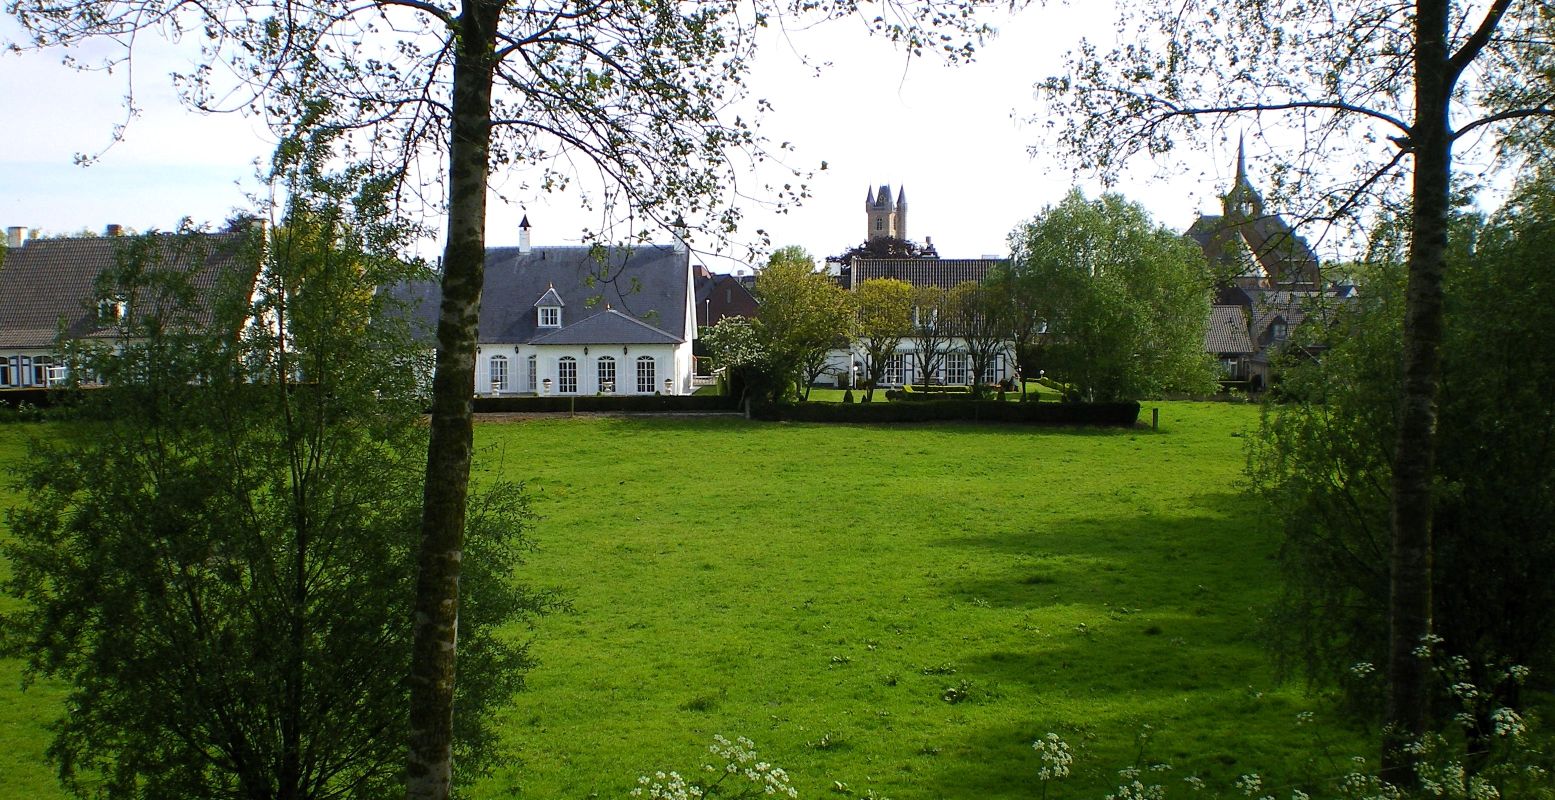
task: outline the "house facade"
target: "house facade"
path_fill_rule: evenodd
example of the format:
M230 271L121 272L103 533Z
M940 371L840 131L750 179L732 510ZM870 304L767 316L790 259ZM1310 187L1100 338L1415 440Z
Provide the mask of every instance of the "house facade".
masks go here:
M186 273L197 302L188 321L196 325L210 323L210 309L217 287L227 280L246 281L250 288L257 271L257 248L250 247L252 234L245 224L218 233L162 234L149 239L124 237L119 226L109 225L102 236L28 239L26 228L8 227L5 260L0 269L0 389L48 387L65 381L68 367L58 349L60 340L111 344L119 337L131 311L127 299L105 288L98 278L119 265L132 241L146 247L136 253L161 268Z
M478 329L475 392L479 395L687 394L693 391L692 345L696 335L693 280L688 251L682 244L623 247L531 247L529 222L525 217L518 247L488 248ZM434 332L441 288L435 281L400 286L390 290L409 305L426 333Z

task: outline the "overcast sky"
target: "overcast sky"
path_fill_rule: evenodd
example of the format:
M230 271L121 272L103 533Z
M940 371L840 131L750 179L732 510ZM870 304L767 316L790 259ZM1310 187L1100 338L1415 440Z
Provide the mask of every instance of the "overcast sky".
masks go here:
M880 183L907 190L910 239L931 238L943 257L1005 256L1010 229L1061 198L1074 183L1068 168L1053 155L1027 153L1041 139L1032 84L1061 68L1061 55L1083 36L1113 42L1107 2L1086 2L1078 8L1042 6L996 22L1001 32L970 65L948 67L931 60L909 61L885 42L868 36L861 22L847 20L791 35L791 45L774 41L763 48L751 81L752 95L774 103L764 131L774 141L794 142L796 167L828 166L809 183L813 198L783 216L749 208L747 229L767 229L775 246L799 244L821 259L864 240L864 196ZM0 100L10 121L0 159L0 226L23 225L56 235L118 223L135 230L173 227L183 216L217 225L235 209L253 208L255 161L267 157L274 139L260 124L235 116L202 116L182 109L172 92L166 73L182 66L177 55L141 63L135 76L136 104L145 110L126 127L125 136L89 168L74 165L75 154L98 152L109 142L114 125L123 121L123 75L84 74L61 66L59 53L0 56ZM1234 154L1212 141L1209 152L1191 172L1162 176L1148 164L1140 164L1116 189L1145 204L1160 224L1182 231L1200 210L1213 210L1230 178ZM517 196L509 189L491 202L487 232L490 245L515 244L519 219L528 212L536 245L575 243L585 227L598 227L598 216L579 211L575 196ZM0 21L0 39L15 38L18 29L9 18ZM794 52L826 66L816 78ZM728 272L740 263L708 257L708 265ZM520 182L496 177L498 192ZM421 251L435 255L439 243L428 241Z

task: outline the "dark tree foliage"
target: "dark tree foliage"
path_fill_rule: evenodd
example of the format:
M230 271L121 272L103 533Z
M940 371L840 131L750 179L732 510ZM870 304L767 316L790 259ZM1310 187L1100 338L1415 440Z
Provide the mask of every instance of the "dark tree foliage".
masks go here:
M403 785L417 536L426 442L418 380L426 371L407 331L384 321L384 296L373 289L418 272L386 254L396 229L378 223L384 185L359 172L325 178L316 163L283 150L281 168L291 175L292 207L261 253L258 237L246 244L247 279L224 282L212 291L161 256L203 247L204 237L153 234L127 241L118 266L103 276L99 289L127 304L111 347L73 349L73 375L99 375L107 387L85 393L86 422L50 443L35 445L21 479L27 502L8 515L9 593L23 601L3 619L7 639L27 660L28 675L59 678L71 688L49 754L70 791L92 797L374 798L392 795ZM520 688L529 663L524 647L496 633L542 607L544 600L511 583L531 517L524 494L501 486L471 502L460 638L464 654L456 749L475 773L494 764L492 712ZM353 205L339 199L346 187L364 187Z
M836 256L828 257L826 261L846 264L855 258L876 259L898 258L935 259L939 257L932 245L924 246L912 241L888 236L875 237Z
M1486 708L1517 705L1517 684L1496 679L1511 664L1531 667L1533 679L1548 686L1555 661L1555 520L1555 415L1548 401L1555 389L1555 364L1525 347L1555 325L1555 310L1545 300L1555 288L1555 277L1544 266L1555 247L1555 195L1548 177L1524 185L1511 203L1487 223L1462 217L1454 225L1448 256L1437 491L1431 522L1436 534L1432 580L1433 614L1441 651L1468 659L1465 678L1483 690L1501 693ZM1290 364L1282 388L1291 401L1270 410L1250 457L1252 475L1284 526L1285 588L1270 627L1276 651L1288 668L1298 668L1319 685L1337 684L1351 703L1371 713L1379 712L1379 675L1353 665L1386 663L1390 462L1399 430L1397 405L1387 401L1400 391L1404 279L1395 226L1374 254L1356 302L1333 311L1333 327L1312 330L1328 348L1321 361ZM1436 713L1445 714L1459 705L1440 696Z

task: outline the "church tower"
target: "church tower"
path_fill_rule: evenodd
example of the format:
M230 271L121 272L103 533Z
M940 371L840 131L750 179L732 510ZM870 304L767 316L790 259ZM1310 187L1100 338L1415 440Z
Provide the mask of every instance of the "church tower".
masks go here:
M866 204L867 228L866 241L887 237L906 240L906 218L907 206L904 188L898 192L897 197L893 202L890 185L881 185L875 192L866 192Z
M1261 196L1251 184L1246 171L1244 142L1239 134L1236 174L1233 185L1222 198L1222 208L1224 217L1229 220L1254 220L1263 217L1263 201Z

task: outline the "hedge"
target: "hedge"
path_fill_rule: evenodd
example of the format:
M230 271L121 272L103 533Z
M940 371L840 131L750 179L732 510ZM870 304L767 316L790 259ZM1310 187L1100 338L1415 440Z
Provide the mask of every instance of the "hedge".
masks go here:
M813 403L757 406L752 409L752 417L772 421L868 423L954 421L996 422L1062 426L1109 426L1130 427L1136 424L1140 411L1140 403L1014 403L991 400L936 399L909 403L896 402L857 404Z
M472 401L475 413L500 413L577 412L614 412L631 413L718 412L737 410L736 399L717 395L587 395L567 396L550 395L546 396L477 397Z

